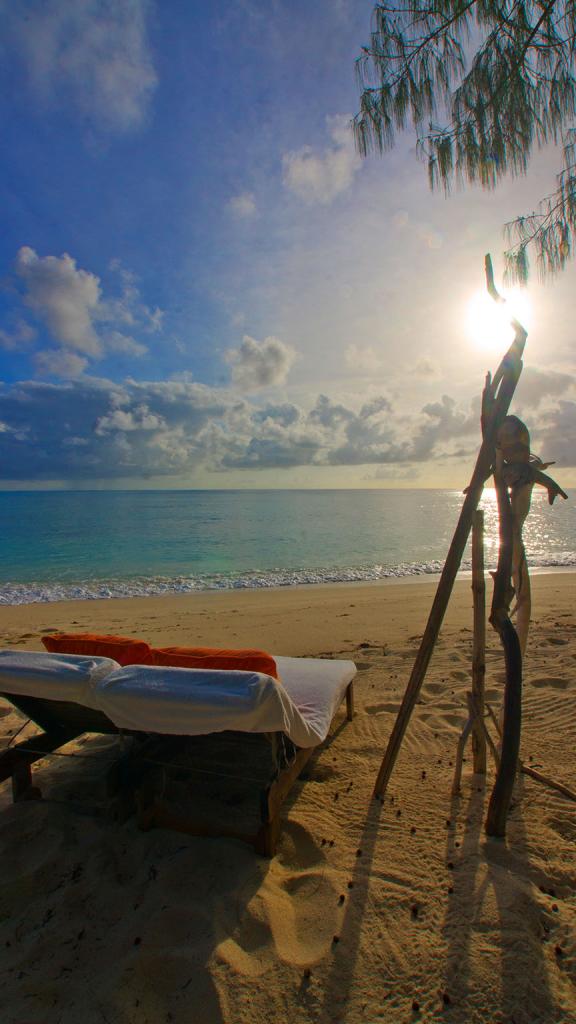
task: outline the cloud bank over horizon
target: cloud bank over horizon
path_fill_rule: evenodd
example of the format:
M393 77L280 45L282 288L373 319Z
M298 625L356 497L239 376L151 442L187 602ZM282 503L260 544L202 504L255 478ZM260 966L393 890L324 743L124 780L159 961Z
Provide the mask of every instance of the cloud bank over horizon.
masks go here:
M217 476L228 470L285 470L301 467L416 466L429 463L440 464L465 458L472 463L479 441L479 401L475 399L464 409L446 394L437 403L429 403L407 420L401 407L386 395L377 395L354 408L320 394L310 407L270 400L258 405L228 388L217 388L194 382L173 381L117 383L87 376L61 383L31 381L0 387L0 455L4 478L15 481L35 479L77 481L113 479L144 481L153 477L181 477L201 469ZM537 440L556 454L564 467L576 465L576 394L572 381L561 389L572 397L548 398L558 384L542 371Z

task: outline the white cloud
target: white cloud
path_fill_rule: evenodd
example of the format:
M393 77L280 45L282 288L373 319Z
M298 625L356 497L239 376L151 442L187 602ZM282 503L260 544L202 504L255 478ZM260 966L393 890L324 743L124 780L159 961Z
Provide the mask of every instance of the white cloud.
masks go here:
M148 350L146 346L138 342L130 336L125 335L118 331L110 331L105 336L109 348L114 351L138 357L144 355Z
M36 336L36 332L34 328L22 319L17 319L12 329L6 330L0 328L0 346L9 351L16 351L29 346Z
M534 366L526 366L521 376L516 394L516 401L527 411L537 407L547 398L556 398L576 388L576 381L573 375L549 370L544 370Z
M257 206L254 194L250 192L245 192L234 196L229 201L227 206L231 213L238 219L244 220L252 218L257 212Z
M298 150L286 153L283 157L283 178L285 186L307 203L329 204L342 192L349 187L362 162L355 149L349 118L345 114L327 118L328 131L333 144L320 152L315 151L311 146L305 146Z
M370 375L374 373L382 373L387 366L387 361L382 351L378 352L373 346L360 346L354 343L347 347L344 354L346 363L349 368L359 374L364 373Z
M232 366L232 380L235 385L249 392L262 388L284 383L297 355L292 348L277 338L270 336L259 342L246 334L239 349L227 350L226 359Z
M100 279L93 274L77 268L75 260L65 253L61 258L52 256L39 257L33 249L26 246L19 250L16 262L16 272L26 285L25 303L47 326L54 338L65 345L96 357L101 353L101 345L93 326L93 321L100 299Z
M423 356L414 364L410 371L414 376L429 380L440 379L440 370L436 363L428 357Z
M555 460L561 468L576 466L576 401L560 400L557 406L543 414L539 414L537 425L533 432L537 443L531 447L536 447L539 455L546 461Z
M78 267L75 260L66 253L59 257L50 255L41 257L32 248L25 246L17 254L15 269L23 288L22 301L40 323L44 325L63 352L56 355L53 351L37 353L35 358L39 373L68 376L80 373L80 360L64 359L64 351L97 360L112 351L139 358L147 352L147 347L132 336L136 329L148 334L161 328L162 312L158 309L152 310L142 302L133 275L116 263L110 268L120 277L121 293L116 297L103 295L100 278L93 273ZM0 342L14 346L16 338L20 337L22 345L29 342L36 332L27 324L21 323L18 331L0 336Z
M427 222L419 222L412 220L407 211L402 209L397 211L392 217L392 224L398 231L402 231L409 229L420 242L423 242L428 249L435 250L442 248L444 241L444 237L441 231L433 225Z
M2 5L3 32L6 48L15 53L24 64L32 92L42 102L69 106L99 129L120 134L138 127L145 117L157 80L147 40L146 17L151 5L147 0L117 0L116 4L101 0L45 0L40 4L27 0L20 0L15 4Z
M36 354L34 358L37 374L43 377L59 377L63 379L75 379L83 374L88 364L87 359L75 353L61 349L62 350L44 350Z
M131 410L116 408L108 415L101 417L97 422L95 429L96 435L114 431L134 431L138 430L151 431L163 430L166 426L166 421L161 417L149 411L148 405L140 405Z

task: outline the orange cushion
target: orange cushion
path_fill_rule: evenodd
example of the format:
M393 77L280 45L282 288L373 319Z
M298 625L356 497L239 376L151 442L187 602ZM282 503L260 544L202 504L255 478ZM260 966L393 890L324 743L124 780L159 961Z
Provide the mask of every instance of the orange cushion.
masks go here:
M276 664L272 656L263 651L255 649L238 650L203 648L166 647L151 649L154 664L166 666L213 669L252 671L262 673L278 679L278 672Z
M87 633L80 633L76 634L63 632L48 635L42 638L42 643L49 652L88 655L113 658L122 666L134 664L152 664L152 654L149 645L144 641L118 636Z

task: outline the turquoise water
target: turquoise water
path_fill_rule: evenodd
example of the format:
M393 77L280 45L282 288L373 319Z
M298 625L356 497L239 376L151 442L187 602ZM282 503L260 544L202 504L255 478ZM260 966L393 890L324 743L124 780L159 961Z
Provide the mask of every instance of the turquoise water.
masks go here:
M438 572L441 568L464 500L461 492L436 490L240 491L178 491L116 491L0 492L0 603L7 604L75 598L90 598L374 579ZM573 499L549 507L544 492L536 493L524 534L532 566L576 566L576 512ZM497 551L496 507L491 491L486 491L483 503L486 512L487 558L493 564Z

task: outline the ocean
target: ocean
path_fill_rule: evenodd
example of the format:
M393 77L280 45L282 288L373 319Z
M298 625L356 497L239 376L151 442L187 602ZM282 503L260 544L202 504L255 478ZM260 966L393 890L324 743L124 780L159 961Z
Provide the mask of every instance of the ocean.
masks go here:
M438 573L442 568L464 498L461 492L449 490L384 490L150 491L100 491L0 492L0 604L140 596L200 591L364 581ZM535 491L524 538L531 566L576 568L576 512L573 494L549 507L544 491ZM498 550L496 505L492 489L484 491L487 565L493 568ZM469 569L469 550L461 566Z

